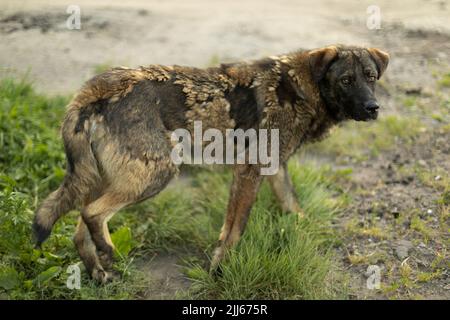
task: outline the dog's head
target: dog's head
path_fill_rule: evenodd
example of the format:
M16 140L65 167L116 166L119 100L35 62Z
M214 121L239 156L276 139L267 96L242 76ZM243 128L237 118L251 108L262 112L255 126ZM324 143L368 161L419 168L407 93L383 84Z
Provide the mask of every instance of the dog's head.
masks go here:
M309 54L311 72L314 79L318 84L321 96L330 111L337 120L353 119L359 121L366 121L376 119L378 114L379 105L374 95L375 87L375 82L379 79L386 69L389 61L389 56L387 53L375 48L367 48L336 46L332 46L321 49L313 50Z

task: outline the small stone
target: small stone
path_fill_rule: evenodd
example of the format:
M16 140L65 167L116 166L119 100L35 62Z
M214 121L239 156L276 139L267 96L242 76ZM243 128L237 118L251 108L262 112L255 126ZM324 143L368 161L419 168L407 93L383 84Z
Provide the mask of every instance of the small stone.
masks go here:
M400 213L397 207L394 207L391 211L391 213L394 217L396 219L399 217Z
M410 175L405 177L400 181L403 185L407 185L411 183L412 181L413 183L414 177L415 176Z
M148 15L148 11L144 9L141 9L137 11L138 15L142 16L146 16Z
M446 59L447 58L447 54L444 52L438 52L437 54L440 59Z
M433 214L433 210L432 209L428 209L427 212L427 214Z
M418 164L424 167L428 164L422 159L420 159L419 161L418 159Z
M441 180L441 176L439 175L438 175L434 178L436 180L434 181L438 181Z
M403 260L408 257L408 250L407 248L402 246L399 246L395 248L395 252L397 256L400 260Z
M409 95L420 95L422 91L422 88L420 87L410 87L405 89L405 93Z
M403 260L408 257L409 253L409 251L412 247L413 246L411 242L407 240L401 240L397 242L397 246L395 248L395 253L397 257L401 260Z

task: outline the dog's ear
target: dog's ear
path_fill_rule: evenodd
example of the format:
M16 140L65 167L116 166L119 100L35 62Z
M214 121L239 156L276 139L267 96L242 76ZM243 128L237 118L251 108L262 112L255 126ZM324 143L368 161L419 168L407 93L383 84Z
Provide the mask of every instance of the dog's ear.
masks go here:
M309 53L309 60L310 68L314 81L319 82L323 78L331 64L338 56L338 50L336 46L331 46L323 48L314 50Z
M368 48L367 50L376 64L378 71L378 79L380 78L385 71L388 65L389 61L389 54L376 48Z

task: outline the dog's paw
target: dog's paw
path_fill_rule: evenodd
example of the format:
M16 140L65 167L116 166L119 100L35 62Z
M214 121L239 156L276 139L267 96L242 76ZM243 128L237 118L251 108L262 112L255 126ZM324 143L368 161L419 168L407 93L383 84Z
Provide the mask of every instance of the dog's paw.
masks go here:
M112 251L108 252L99 251L98 249L97 253L100 263L104 270L112 270L113 265L114 261L113 257L113 253Z
M93 270L91 275L94 280L98 283L103 285L104 284L111 282L116 279L120 278L120 274L118 272L114 271L106 271L103 269L99 269L97 268Z
M220 264L223 259L225 255L225 249L223 246L219 245L214 251L213 258L211 261L209 272L214 278L218 278L218 277L222 276L222 269L221 264Z
M214 265L216 266L211 265L209 271L210 275L215 279L217 279L221 277L223 273L223 270L220 264Z

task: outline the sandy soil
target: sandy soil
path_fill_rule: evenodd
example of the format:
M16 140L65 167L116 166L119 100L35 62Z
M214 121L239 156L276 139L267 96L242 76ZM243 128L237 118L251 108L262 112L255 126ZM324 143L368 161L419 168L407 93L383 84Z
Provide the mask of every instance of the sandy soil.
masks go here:
M445 1L423 0L401 1L377 0L376 4L381 8L381 30L369 30L366 26L367 8L374 1L338 1L334 0L304 1L212 0L175 1L147 0L98 1L76 0L81 9L81 30L68 30L65 25L69 2L44 0L23 1L1 0L0 5L0 77L29 75L39 91L52 94L73 92L96 72L106 66L126 65L130 67L151 64L176 64L202 67L232 60L257 58L303 48L312 48L335 43L367 45L383 48L391 54L391 63L383 81L393 90L380 92L386 113L408 115L396 101L392 94L408 91L431 92L435 81L429 67L430 62L436 65L450 65L450 3ZM408 210L412 208L433 209L431 203L437 197L436 193L417 181L417 177L396 177L396 169L410 159L424 160L429 167L439 167L448 170L448 135L441 136L434 131L422 136L414 149L399 144L394 152L390 152L370 162L353 164L355 174L349 183L351 188L360 189L374 188L375 193L356 194L355 201L347 211L346 218L356 213L363 224L366 216L374 210L370 203L381 202L388 210L380 210L380 220L387 225L392 224L392 211ZM146 293L146 298L167 298L186 287L174 256L160 256L142 270L151 274L158 286ZM366 239L346 239L342 248L342 257L357 252L370 254L370 248L379 250L395 258L399 240L409 239L407 234L389 241L373 242ZM431 252L442 249L442 243L414 244L411 238L409 243L403 243L415 264L422 269L430 266ZM350 265L344 258L342 264L352 275L355 298L386 298L382 294L364 291L364 269ZM425 297L450 298L447 273L445 278L430 282L429 286L417 293ZM403 235L400 225L398 232Z

